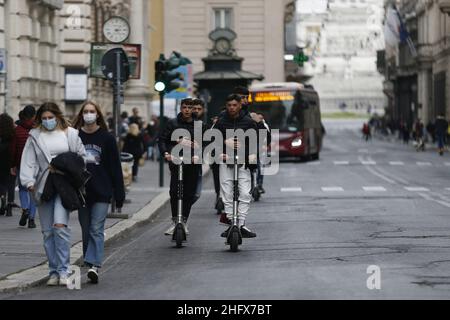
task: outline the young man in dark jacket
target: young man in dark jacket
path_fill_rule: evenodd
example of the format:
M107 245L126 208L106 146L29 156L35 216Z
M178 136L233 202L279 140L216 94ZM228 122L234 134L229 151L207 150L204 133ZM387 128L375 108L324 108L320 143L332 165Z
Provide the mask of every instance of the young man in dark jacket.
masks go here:
M226 160L233 156L229 149L239 150L245 147L245 165L241 165L239 169L239 197L238 220L243 238L253 238L257 235L246 227L246 218L248 213L251 200L251 181L250 170L251 166L256 166L257 154L257 142L246 140L243 145L239 142L227 135L227 130L234 131L241 129L247 133L252 129L257 138L257 127L252 118L247 115L248 113L242 110L241 97L234 94L228 97L226 102L226 114L216 122L215 128L221 131L224 141L224 150L223 159ZM233 212L233 189L234 167L227 164L220 164L220 173L221 195L224 202L227 218L231 220ZM221 236L226 238L230 229L229 227Z
M162 131L158 140L160 152L164 155L164 159L169 162L169 166L171 175L170 191L172 215L173 220L171 225L164 235L173 235L178 214L178 201L177 197L178 185L178 166L173 163L174 157L171 153L173 148L180 143L183 146L191 148L191 154L192 158L190 164L184 164L183 195L183 216L186 233L189 234L187 223L193 203L196 188L192 186L196 186L201 165L195 164L194 154L194 150L202 147L199 142L194 141L194 121L192 117L192 99L184 99L181 103L181 111L176 118L170 120ZM175 141L172 140L172 133L178 129L186 129L189 133L191 137L184 137Z

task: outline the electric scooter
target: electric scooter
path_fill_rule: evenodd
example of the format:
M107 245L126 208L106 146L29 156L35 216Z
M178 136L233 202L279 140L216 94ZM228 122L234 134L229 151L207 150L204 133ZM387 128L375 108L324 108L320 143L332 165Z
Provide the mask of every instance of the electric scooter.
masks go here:
M238 157L236 154L234 157L234 167L233 190L233 211L232 224L229 230L227 238L226 245L230 245L231 252L237 252L240 244L242 246L242 235L238 223L238 216L239 194L239 172Z
M176 243L176 248L180 248L184 245L182 244L187 241L187 235L183 219L183 178L184 180L183 173L184 175L183 168L184 170L183 163L183 158L180 158L180 163L178 166L179 170L178 171L178 188L177 192L178 204L178 211L176 227L175 227L172 239L172 241Z

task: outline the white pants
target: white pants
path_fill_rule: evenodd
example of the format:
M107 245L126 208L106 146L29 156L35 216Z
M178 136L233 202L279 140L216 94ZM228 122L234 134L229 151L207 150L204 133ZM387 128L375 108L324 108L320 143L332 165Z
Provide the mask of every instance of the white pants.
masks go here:
M249 210L249 206L251 201L251 197L250 193L251 189L251 179L250 170L246 169L243 165L239 170L239 177L238 181L239 191L239 198L238 213L239 225L244 225ZM231 220L233 213L233 196L234 174L234 167L232 166L229 167L223 163L220 167L220 178L221 196L224 203L225 209L225 213L227 214L227 218Z

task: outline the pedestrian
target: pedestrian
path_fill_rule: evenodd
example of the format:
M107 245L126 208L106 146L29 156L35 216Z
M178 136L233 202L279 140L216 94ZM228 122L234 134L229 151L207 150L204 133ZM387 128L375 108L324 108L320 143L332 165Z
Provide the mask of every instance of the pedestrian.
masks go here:
M144 140L142 135L137 124L134 123L129 126L129 130L127 135L124 140L123 152L133 155L134 160L133 167L132 172L133 170L133 181L135 182L137 181L138 173L140 162L145 152Z
M151 119L147 125L143 127L144 134L147 138L147 144L146 142L147 148L147 159L150 160L155 161L156 153L157 153L155 149L157 148L156 143L156 138L158 135L158 119L154 114Z
M363 136L366 141L369 141L371 137L371 132L370 127L368 123L364 123L363 126L362 130Z
M419 151L425 151L424 131L424 126L420 119L417 119L414 130L415 131L414 136L415 134L416 144L416 150Z
M206 130L206 125L203 121L205 114L205 103L203 100L199 99L194 99L192 102L192 114L193 120L199 124L201 126L202 130L202 135ZM200 165L199 171L194 198L193 203L197 202L201 195L203 183L203 171L201 166Z
M86 186L86 192L87 196L86 201L87 205L79 210L79 220L82 230L84 263L90 268L87 275L92 284L97 284L99 280L99 269L103 266L104 252L104 232L106 219L111 201L115 201L116 208L122 209L125 197L124 183L119 152L115 138L107 131L107 125L100 107L96 103L89 101L84 103L75 121L74 127L80 131L80 137L86 149L86 157L87 169L91 173L91 177Z
M31 130L22 155L20 171L20 181L32 193L38 205L38 209L44 242L44 246L49 264L49 271L50 277L47 284L51 286L62 285L67 285L69 272L70 260L71 234L69 227L69 216L70 210L63 205L62 194L65 190L58 190L49 201L44 201L44 193L50 173L49 168L53 160L64 154L72 153L78 156L85 156L85 149L79 136L79 132L69 126L69 122L64 117L58 105L54 103L44 103L38 110L36 116L36 128Z
M29 136L30 129L34 128L36 111L33 105L27 105L19 114L19 121L15 130L15 137L12 150L13 154L13 171L16 176L20 177L20 172L21 160L24 148ZM23 185L18 178L19 192L19 196L22 210L22 214L19 223L20 226L25 227L28 221L28 228L32 229L36 228L35 220L36 212L36 205L32 195L24 185Z
M228 130L235 130L242 129L246 134L250 130L255 130L255 135L257 130L256 124L246 112L242 110L242 100L240 96L236 94L232 94L226 98L226 112L224 116L218 120L215 127L221 132L224 139L224 151L231 149L238 150L244 147L245 153L245 165L239 166L239 182L238 180L239 195L238 222L243 238L252 238L256 237L256 233L252 232L246 225L246 220L248 213L251 200L251 183L250 164L256 165L257 161L257 146L251 144L247 141L243 144L235 140L235 137L230 138ZM231 221L233 214L233 194L234 168L222 163L220 166L220 174L221 196L224 202L227 219ZM221 155L224 161L233 156L227 152ZM226 239L231 226L220 235Z
M12 216L12 203L7 203L6 199L11 183L11 170L13 162L13 142L15 134L14 121L8 114L4 113L0 115L0 185L0 196L1 200L0 215Z
M439 114L437 118L435 124L435 132L438 145L439 153L442 157L444 154L445 139L447 134L448 128L448 123L445 118L443 114Z
M177 145L181 145L191 149L191 160L185 159L188 163L183 166L183 207L182 211L183 217L183 222L187 235L189 231L187 224L193 203L201 165L196 164L195 150L203 147L198 142L194 141L194 121L192 115L192 99L188 98L181 101L180 113L175 118L168 121L159 138L159 146L160 152L164 155L164 159L168 162L171 176L170 189L170 196L172 219L170 226L164 234L168 236L173 235L177 220L178 214L178 177L179 167L173 163L174 157L171 150ZM190 136L181 138L175 141L172 140L172 134L178 129L183 129L188 131Z
M139 114L139 110L138 108L134 108L133 107L132 112L133 115L129 117L128 121L129 125L133 124L137 124L140 130L142 129L143 125L143 120L141 116Z

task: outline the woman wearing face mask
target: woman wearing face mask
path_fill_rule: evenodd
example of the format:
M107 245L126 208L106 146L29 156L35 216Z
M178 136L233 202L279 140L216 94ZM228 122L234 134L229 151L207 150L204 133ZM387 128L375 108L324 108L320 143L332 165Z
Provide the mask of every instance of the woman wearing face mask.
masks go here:
M115 139L108 131L104 117L98 105L92 102L86 102L81 109L75 121L74 127L80 130L80 136L86 149L87 156L86 158L88 170L92 175L86 187L87 199L87 207L79 210L79 220L82 228L84 261L89 268L88 277L94 285L98 282L98 269L102 267L104 252L104 229L106 218L111 200L113 197L117 208L122 208L125 197L124 185L119 152Z
M67 286L70 262L71 233L69 227L69 212L63 205L60 195L56 194L50 201L44 202L41 199L49 173L49 167L52 160L63 153L72 152L84 157L85 150L77 130L69 127L69 123L64 117L59 107L53 103L44 103L36 113L36 128L31 130L22 155L20 171L20 181L34 196L38 209L44 241L44 246L49 263L50 275L47 285L53 286L60 285Z

